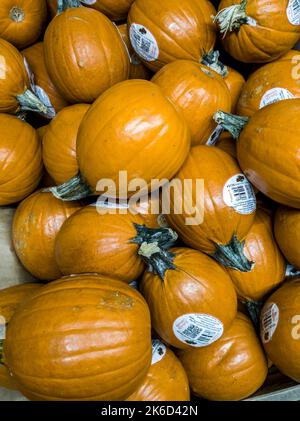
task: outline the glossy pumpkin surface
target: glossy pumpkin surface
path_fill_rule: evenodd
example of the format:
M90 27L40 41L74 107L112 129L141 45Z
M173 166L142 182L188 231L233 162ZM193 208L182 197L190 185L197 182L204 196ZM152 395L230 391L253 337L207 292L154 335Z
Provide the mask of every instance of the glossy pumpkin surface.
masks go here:
M80 204L76 202L64 202L57 199L50 193L38 191L23 201L18 207L13 220L13 242L15 250L20 260L26 269L36 277L42 280L53 280L58 278L62 275L56 264L54 256L54 245L55 239L63 223L70 215L81 208Z
M143 298L134 288L108 277L92 275L67 277L44 287L16 311L11 320L7 330L4 353L6 363L18 383L23 394L33 400L102 400L109 401L126 399L142 382L149 368L151 361L151 332L149 311Z
M89 7L91 7L103 13L111 19L116 21L126 19L127 15L129 11L130 7L134 1L135 0L97 0Z
M266 378L268 370L267 361L251 321L242 313L238 313L230 328L226 331L220 340L207 347L198 349L190 349L179 351L179 358L183 365L187 373L189 380L191 389L195 395L209 400L220 401L235 401L244 399L256 392L263 384Z
M225 84L226 84L231 96L231 106L232 112L235 112L238 101L243 88L245 84L245 80L243 76L237 71L227 65L228 73L224 79Z

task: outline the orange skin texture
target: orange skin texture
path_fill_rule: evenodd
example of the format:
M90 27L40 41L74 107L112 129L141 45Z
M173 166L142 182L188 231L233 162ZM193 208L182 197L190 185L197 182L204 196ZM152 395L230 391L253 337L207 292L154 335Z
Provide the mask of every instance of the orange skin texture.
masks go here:
M135 223L143 225L144 221L142 217L138 215L124 214L100 214L95 206L87 206L70 218L63 226L57 237L55 244L55 256L57 264L61 271L64 275L86 273L100 273L104 275L110 275L119 280L130 283L141 275L144 269L144 264L138 253L139 246L130 242L138 235L133 224Z
M289 208L284 206L280 206L277 210L275 215L274 224L274 232L276 240L282 252L286 258L288 262L294 266L298 269L300 269L300 252L299 248L300 234L300 211L295 209Z
M179 351L179 358L185 369L189 379L191 389L195 395L209 400L218 401L236 401L244 399L255 393L263 384L267 376L268 368L267 361L251 321L243 313L238 313L231 326L218 341L207 347Z
M270 303L274 303L278 306L279 312L279 321L276 329L270 341L264 344L265 350L269 358L280 371L285 375L300 383L300 350L299 329L300 301L300 279L297 278L287 282L272 295L267 301L261 313L262 317L263 317L266 306ZM294 333L296 337L293 336Z
M237 107L237 114L247 116L251 116L260 109L260 103L265 93L271 89L276 88L282 88L286 89L298 99L300 96L300 75L295 79L293 70L299 61L300 57L299 51L293 50L277 60L261 67L253 73L251 74L243 88Z
M0 114L0 129L1 133L0 148L0 206L12 204L17 202L23 199L35 190L42 176L42 166L41 145L36 130L27 123L20 120L16 117L5 114Z
M169 348L163 358L159 361L151 366L147 374L139 388L126 400L129 401L159 401L157 402L166 401L190 401L189 385L187 376L179 360Z
M56 184L61 184L67 181L78 173L78 165L76 157L76 141L79 127L84 116L89 108L89 104L76 104L65 108L58 113L49 125L47 130L43 137L43 161L47 171L54 180Z
M128 24L129 28L134 23L145 26L152 33L158 44L159 50L159 56L157 60L150 62L144 61L145 65L155 72L167 64L178 59L191 60L199 62L204 51L209 51L213 48L216 38L216 27L210 16L217 14L214 7L208 0L165 0L162 2L154 2L151 0L136 0L131 7L128 17Z
M223 323L224 329L227 329L231 324L236 316L237 308L237 296L230 278L228 274L223 267L201 252L192 249L184 248L174 248L169 251L175 253L174 263L177 268L167 270L163 280L157 275L147 271L145 272L140 285L140 289L147 302L150 309L152 325L161 338L169 344L179 349L184 349L192 347L191 346L179 340L175 335L173 331L173 324L177 318L185 314L194 313L201 313L208 314L219 319Z
M12 287L0 290L0 317L4 317L7 324L19 305L36 292L41 286L41 284L36 283L26 283L28 284L19 285ZM13 390L17 390L17 386L15 382L10 375L5 365L0 364L0 387L4 387Z
M223 79L225 83L226 84L231 96L231 112L234 113L242 90L245 83L246 82L244 78L239 72L232 68L228 66L227 67L228 71L228 75Z
M221 109L227 112L231 112L231 98L230 93L225 83L220 75L203 65L192 61L182 60L175 61L165 66L153 77L152 82L156 83L161 89L165 96L181 111L185 118L192 134L192 144L194 145L206 143L209 137L215 128L216 124L213 119L214 114Z
M239 31L229 32L222 41L223 46L228 53L237 60L247 63L266 63L274 60L286 53L295 45L300 36L300 26L291 24L288 19L286 12L289 0L258 0L254 1L248 1L246 8L246 15L256 20L257 24L255 27L248 24L242 24ZM240 4L240 0L222 0L219 6L219 11L225 8L233 5Z
M125 399L136 390L148 371L151 361L151 331L149 310L142 296L133 288L112 278L99 275L84 275L63 278L44 287L17 309L9 324L4 349L6 363L19 385L22 393L31 400L79 400L112 401Z
M174 189L175 193L171 195L171 214L166 216L170 225L179 235L184 242L189 246L209 254L216 252L216 244L227 245L231 240L234 233L241 242L244 239L253 224L255 213L244 215L237 213L234 208L227 206L223 199L223 189L226 182L233 176L241 173L241 169L238 166L235 159L219 148L202 145L193 148L184 164L176 176L180 180L189 179L193 180L192 205L201 216L202 204L196 202L196 179L204 179L204 220L202 224L196 225L186 225L185 221L187 217L191 217L185 211L180 214L175 214L174 209L174 204L181 200L188 200L180 197L181 193L178 189ZM185 209L190 208L187 202Z
M0 55L1 59L0 64L0 112L14 114L20 111L20 106L16 96L24 93L30 86L30 84L23 60L23 56L19 52L13 45L2 39L0 39Z
M130 209L132 213L138 213L143 219L143 225L149 228L160 228L161 213L162 209L161 208L160 197L157 197L155 193L155 195L150 195L144 196L136 203L130 205Z
M146 181L149 187L152 179L172 178L182 165L188 153L190 146L190 132L184 119L164 96L160 88L151 82L140 80L131 80L116 85L101 95L86 114L80 126L77 141L77 156L80 172L91 188L96 192L98 181L107 178L113 180L117 187L117 196L122 193L119 190L119 171L127 171L128 182L136 178L141 178ZM157 184L152 183L152 190L157 189ZM145 193L145 188L140 190L141 194Z
M286 262L277 245L273 233L273 228L272 217L262 210L258 208L254 222L245 239L244 251L246 256L250 261L254 261L255 265L251 272L243 273L229 268L227 269L235 286L238 295L242 300L251 301L263 301L265 296L278 286L285 279Z
M40 36L46 22L47 14L46 0L1 0L0 11L0 37L11 43L19 49L23 48L35 42ZM15 6L24 13L24 18L20 21L14 20L11 16L11 11Z
M219 140L217 144L215 145L220 149L221 149L230 155L235 159L237 158L236 141L237 140L234 140L229 132L223 132L221 135Z
M22 202L19 206L14 216L12 232L14 247L17 255L25 268L38 279L45 280L51 280L59 278L61 274L56 264L54 256L54 245L55 239L61 227L65 220L81 207L78 202L64 202L57 199L50 193L46 193L41 191L37 191Z
M51 79L59 91L69 103L91 103L109 87L128 78L130 65L127 51L117 30L109 19L97 11L83 7L68 9L53 19L46 30L44 41L45 61Z
M26 49L22 51L23 56L25 57L29 65L30 69L34 75L35 84L41 87L45 91L49 98L51 103L57 113L62 109L68 105L64 98L60 95L50 78L45 64L43 42L39 42Z
M40 141L42 144L43 138L43 137L45 134L49 126L47 125L43 126L42 126L37 129L36 130Z
M296 208L300 208L300 182L299 127L298 123L300 114L300 99L291 99L272 104L256 112L242 131L237 144L237 153L239 164L249 180L256 188L270 198L279 203Z
M95 4L90 5L90 7L97 10L101 12L107 16L112 20L117 20L115 21L126 19L128 13L131 6L134 1L135 0L97 0Z

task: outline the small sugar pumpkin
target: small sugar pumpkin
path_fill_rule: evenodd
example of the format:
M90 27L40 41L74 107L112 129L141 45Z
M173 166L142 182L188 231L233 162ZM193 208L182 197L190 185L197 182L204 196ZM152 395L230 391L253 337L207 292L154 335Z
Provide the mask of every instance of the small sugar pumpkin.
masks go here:
M300 234L300 210L298 210L283 206L280 206L277 210L275 215L274 226L274 231L276 240L282 252L286 258L288 262L294 266L298 269L300 269L300 252L299 248Z

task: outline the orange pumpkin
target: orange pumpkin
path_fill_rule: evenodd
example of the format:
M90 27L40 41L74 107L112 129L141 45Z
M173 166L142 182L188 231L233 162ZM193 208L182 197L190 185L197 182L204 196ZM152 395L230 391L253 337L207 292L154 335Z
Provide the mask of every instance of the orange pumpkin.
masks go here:
M300 230L300 211L295 209L290 208L282 206L277 209L275 216L274 225L274 231L276 240L282 252L286 258L289 263L300 269L300 253L298 245L300 240L299 236Z
M42 126L37 129L37 133L40 141L42 144L43 138L43 137L45 134L49 126L47 125L43 126Z
M76 141L79 127L84 116L89 109L89 105L85 104L77 104L65 108L56 115L49 125L47 131L43 137L43 161L47 171L54 180L56 184L64 183L78 173L78 165L76 157Z
M204 65L191 61L182 60L175 61L165 66L153 77L152 81L159 86L164 94L177 108L181 110L189 126L192 136L192 144L201 144L206 143L216 126L212 116L220 109L231 110L231 99L229 91L221 76Z
M244 399L256 392L263 384L266 378L268 371L267 361L255 331L251 322L244 314L238 313L230 328L226 331L220 340L207 347L198 349L190 349L179 351L178 356L184 367L188 376L191 389L196 396L215 401L236 401Z
M230 133L226 132L223 132L220 137L217 144L215 145L220 149L221 149L236 159L237 157L237 153L236 142L233 138Z
M81 207L79 203L66 203L57 199L50 193L38 191L31 195L20 204L15 214L13 222L13 242L16 253L26 269L36 277L43 280L51 280L59 278L61 274L56 264L54 256L54 245L55 239L62 225L67 218Z
M40 36L46 21L47 13L46 0L1 0L0 11L0 37L11 43L20 49L35 42Z
M138 388L126 401L174 401L189 401L190 399L188 379L184 370L180 362L171 350L158 340L152 340L152 364L147 374L142 383Z
M135 391L146 375L151 363L151 331L149 311L143 298L134 288L108 277L91 275L63 278L44 287L16 310L8 326L4 349L4 359L24 395L33 400L82 400L109 401L125 399Z
M112 20L117 20L115 21L126 19L127 15L129 11L130 7L134 1L135 0L97 0L89 6L103 13L107 16Z
M154 2L151 0L136 0L131 7L128 17L129 33L132 46L136 52L143 61L151 70L156 71L166 64L179 59L190 60L199 62L204 51L209 51L213 48L216 37L216 29L211 17L216 12L213 6L208 0L165 0L162 2Z
M244 251L247 258L255 263L251 272L247 273L242 273L228 268L229 273L234 284L239 297L243 300L250 301L263 301L266 295L270 292L283 281L285 277L286 263L277 245L273 236L273 228L272 217L262 210L258 208L254 222L245 239Z
M139 202L132 204L129 203L129 207L132 213L138 213L142 217L144 221L144 225L149 228L157 228L165 226L164 217L161 213L162 209L161 208L160 197L155 194L151 195L146 195L141 197Z
M243 242L254 221L256 205L256 199L250 184L242 173L234 158L218 148L202 145L193 148L184 164L175 177L181 182L175 184L171 198L170 214L166 216L170 225L179 235L184 242L191 247L202 251L210 255L226 266L242 271L250 271L253 265L243 253ZM185 180L191 180L189 185L185 189L181 188ZM183 203L182 212L175 211L180 203ZM202 179L204 184L200 184Z
M297 3L295 0L267 0L250 1L244 0L222 0L219 6L219 12L215 18L223 38L222 42L225 49L231 56L240 61L247 63L264 63L272 61L281 56L291 49L296 43L300 36L300 21L297 13L294 12L294 8Z
M199 347L207 346L220 338L235 318L237 310L237 297L231 280L225 269L206 255L196 250L185 248L177 248L171 249L167 252L162 250L155 244L142 244L138 253L143 256L148 265L150 270L145 272L140 285L140 289L150 308L152 327L164 341L177 348L184 349L192 346Z
M16 310L18 306L22 303L37 291L41 286L41 284L35 283L26 283L28 284L19 285L0 290L0 325L1 323L1 318L7 324ZM0 387L4 387L8 389L16 390L17 386L16 384L10 375L5 365L0 363ZM2 350L1 347L1 340L0 342L0 361L1 359Z
M67 9L53 19L46 30L44 41L45 61L51 79L64 98L71 103L85 102L91 103L102 93L111 86L128 78L129 74L129 57L117 28L102 14L92 9L81 7Z
M27 61L31 71L33 72L35 84L42 88L48 96L50 101L56 112L60 111L62 109L68 105L68 104L60 94L52 82L48 74L45 63L43 43L40 42L22 51L23 56L25 57Z
M282 373L300 383L300 367L299 363L300 359L300 278L295 279L287 282L272 295L267 301L261 313L261 336L265 350L269 358Z
M1 134L0 145L1 154L0 155L0 206L11 204L20 201L31 193L38 185L42 175L42 164L41 147L36 130L32 128L29 124L21 120L16 117L5 114L0 114L0 130Z

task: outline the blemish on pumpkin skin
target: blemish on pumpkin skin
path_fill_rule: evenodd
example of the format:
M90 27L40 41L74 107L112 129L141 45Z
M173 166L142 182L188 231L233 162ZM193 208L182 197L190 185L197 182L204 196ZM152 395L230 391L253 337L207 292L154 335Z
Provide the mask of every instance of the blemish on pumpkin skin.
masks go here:
M134 299L125 295L121 294L119 291L115 291L104 297L100 299L100 300L96 306L96 308L102 308L103 306L118 309L128 309L133 308L134 304Z
M73 306L72 309L72 311L75 311L73 312L77 311L77 312L81 310L81 307L79 306Z

